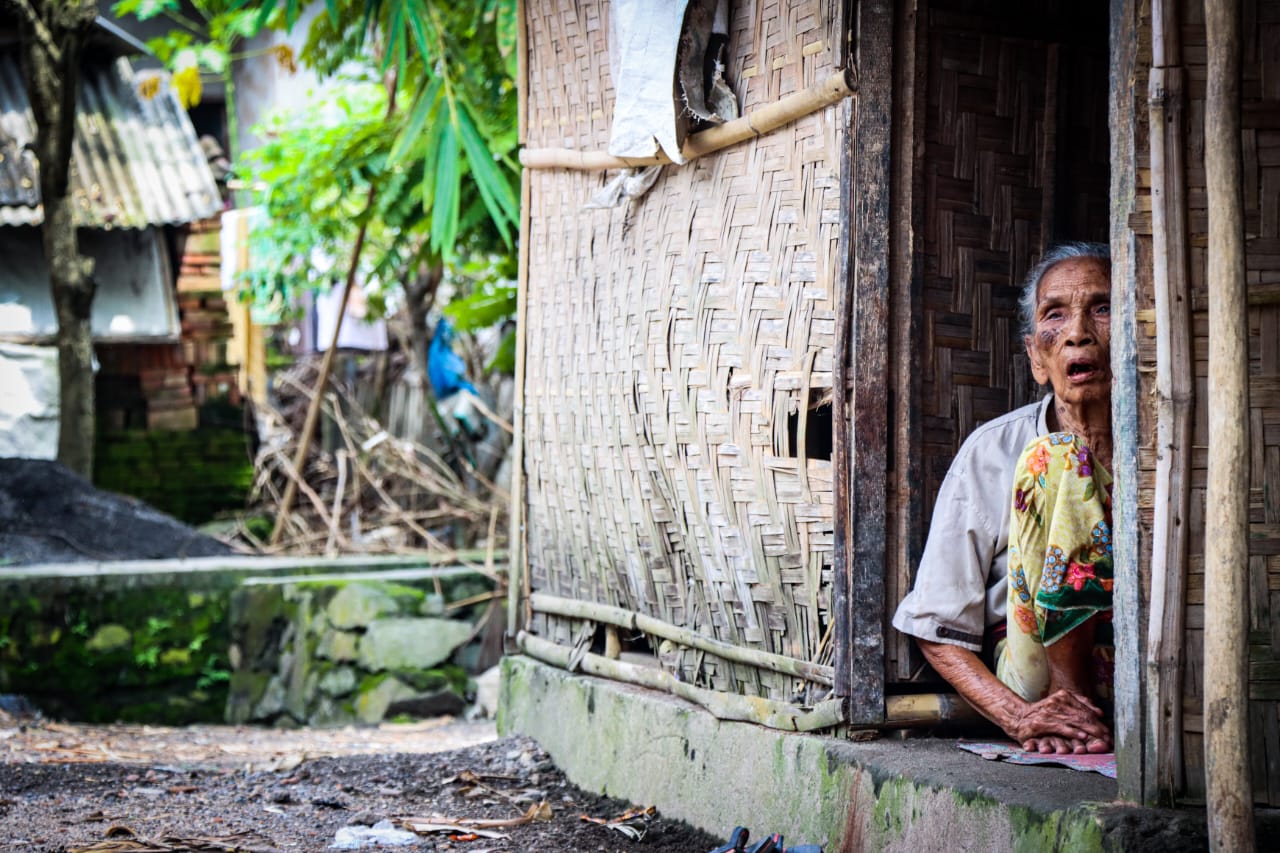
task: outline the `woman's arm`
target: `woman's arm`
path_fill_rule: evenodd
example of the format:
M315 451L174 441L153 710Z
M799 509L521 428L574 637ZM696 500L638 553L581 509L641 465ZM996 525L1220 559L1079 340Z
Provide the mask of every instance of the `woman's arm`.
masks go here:
M1111 749L1111 733L1101 721L1102 712L1085 696L1067 689L1054 690L1044 699L1034 703L1026 702L995 677L976 654L962 647L916 639L931 666L967 701L984 716L1002 729L1025 749L1043 752L1105 752Z

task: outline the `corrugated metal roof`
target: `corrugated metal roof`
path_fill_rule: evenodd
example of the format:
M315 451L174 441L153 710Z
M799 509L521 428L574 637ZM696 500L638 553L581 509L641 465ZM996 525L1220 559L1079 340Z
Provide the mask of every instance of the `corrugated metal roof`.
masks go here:
M138 92L140 77L123 57L111 64L84 68L78 102L71 177L77 225L95 228L140 228L152 225L185 223L211 216L222 207L216 184L188 117L170 86L163 80L155 97L146 100ZM43 222L34 152L26 146L34 140L34 123L16 54L0 54L0 225L33 225Z

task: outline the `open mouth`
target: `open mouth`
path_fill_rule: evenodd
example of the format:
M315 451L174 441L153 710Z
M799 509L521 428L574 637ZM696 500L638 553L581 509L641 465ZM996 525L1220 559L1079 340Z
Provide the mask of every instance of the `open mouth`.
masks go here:
M1073 382L1086 382L1100 377L1102 373L1101 367L1096 362L1088 360L1076 360L1069 363L1067 369L1067 378Z

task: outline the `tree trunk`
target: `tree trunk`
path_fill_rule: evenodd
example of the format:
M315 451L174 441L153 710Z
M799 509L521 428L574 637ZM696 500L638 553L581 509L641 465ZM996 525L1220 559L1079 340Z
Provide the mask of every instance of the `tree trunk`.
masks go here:
M92 477L94 422L94 384L90 313L95 290L91 262L80 255L70 192L69 173L82 52L97 11L92 0L47 1L17 4L22 17L23 65L36 128L35 151L39 166L40 193L44 214L42 233L43 250L49 264L51 293L58 321L57 339L61 401L58 461L86 477Z

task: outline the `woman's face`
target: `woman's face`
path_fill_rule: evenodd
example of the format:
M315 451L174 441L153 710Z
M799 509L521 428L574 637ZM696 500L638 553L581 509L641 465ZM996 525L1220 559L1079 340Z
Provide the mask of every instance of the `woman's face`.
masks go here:
M1096 258L1073 258L1054 265L1039 284L1034 319L1034 331L1025 341L1034 376L1039 383L1051 385L1057 398L1068 406L1100 401L1109 402L1111 390L1110 352L1110 269L1108 264Z

